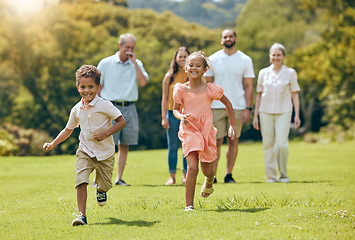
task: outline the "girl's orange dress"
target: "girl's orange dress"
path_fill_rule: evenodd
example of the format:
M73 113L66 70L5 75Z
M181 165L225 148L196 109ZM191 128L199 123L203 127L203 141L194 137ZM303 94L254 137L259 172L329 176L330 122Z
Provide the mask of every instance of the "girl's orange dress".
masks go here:
M183 114L191 114L188 118L189 123L187 124L180 123L180 127L178 135L182 143L183 153L186 157L191 151L198 151L199 160L202 162L212 162L217 158L216 136L217 130L213 125L213 118L211 108L211 104L213 100L219 100L223 95L223 88L213 83L208 83L205 92L196 94L187 92L185 90L185 84L178 83L174 86L173 97L174 101L178 104L181 104L183 108L182 111Z

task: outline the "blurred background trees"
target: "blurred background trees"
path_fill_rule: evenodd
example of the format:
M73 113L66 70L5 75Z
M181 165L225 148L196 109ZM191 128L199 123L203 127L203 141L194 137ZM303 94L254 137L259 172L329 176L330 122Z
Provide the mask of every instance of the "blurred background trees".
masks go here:
M145 87L140 89L140 97L137 105L140 122L140 129L139 149L166 148L166 135L160 124L161 82L167 70L174 53L179 46L187 46L191 51L202 50L209 55L220 49L220 34L224 27L234 27L238 35L238 48L252 57L256 75L261 68L268 66L268 49L275 41L285 45L287 50L287 65L297 70L301 87L301 98L303 125L297 134L302 135L311 132L328 132L330 136L355 137L353 124L355 105L354 85L355 53L355 21L354 1L326 0L251 0L247 1L229 0L220 1L204 0L195 1L191 0L179 1L106 0L96 1L61 0L59 4L46 6L40 12L19 14L4 0L0 0L0 118L0 155L34 155L45 154L40 151L41 143L33 138L49 141L65 126L71 108L80 98L75 86L75 70L83 64L97 65L100 59L116 53L118 36L129 31L137 37L136 55L143 63L151 79ZM78 142L77 137L71 137L57 149L57 153L74 153ZM242 140L258 140L261 136L249 124L243 128ZM79 135L77 129L73 135Z

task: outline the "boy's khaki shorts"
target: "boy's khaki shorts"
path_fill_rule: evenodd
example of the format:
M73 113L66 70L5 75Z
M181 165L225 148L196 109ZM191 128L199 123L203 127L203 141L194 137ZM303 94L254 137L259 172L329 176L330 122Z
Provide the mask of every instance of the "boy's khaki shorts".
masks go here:
M226 109L212 109L213 119L213 123L214 125L217 129L217 133L216 138L219 139L223 138L227 136L230 124L229 121L228 115ZM242 124L242 115L244 110L235 110L234 108L234 113L236 120L236 138L239 138L241 134Z
M79 186L81 184L85 183L89 184L89 177L95 168L96 172L95 183L98 185L100 190L106 192L112 187L112 178L114 166L114 154L107 159L106 160L98 161L96 157L92 158L82 150L78 149L76 152L77 160L76 166L76 170L75 187Z

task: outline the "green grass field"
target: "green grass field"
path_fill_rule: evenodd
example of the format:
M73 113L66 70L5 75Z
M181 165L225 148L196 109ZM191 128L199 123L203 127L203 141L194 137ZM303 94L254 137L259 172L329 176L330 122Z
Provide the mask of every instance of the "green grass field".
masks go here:
M73 214L76 207L76 192L74 188L75 168L76 156L35 157L0 157L0 239L227 239L355 239L355 141L341 143L319 144L307 144L303 142L291 142L288 169L291 183L265 184L264 176L263 153L261 143L240 143L239 154L233 174L237 184L222 184L225 171L225 155L221 158L217 179L221 182L214 186L215 191L208 200L200 197L199 192L204 178L200 170L195 201L196 210L192 212L184 212L184 187L181 183L181 158L178 163L177 186L164 186L165 181L168 177L167 158L167 150L136 151L130 152L123 180L133 185L129 187L114 186L108 193L108 203L103 207L97 206L94 188L89 187L87 205L88 225L84 226L72 227ZM224 155L226 146L222 150Z

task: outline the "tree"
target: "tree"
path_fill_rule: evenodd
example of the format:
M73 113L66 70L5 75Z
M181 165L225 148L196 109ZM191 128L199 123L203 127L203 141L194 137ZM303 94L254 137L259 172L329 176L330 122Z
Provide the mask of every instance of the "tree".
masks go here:
M299 70L299 78L303 85L304 94L309 102L313 102L317 99L323 103L325 109L324 122L341 126L342 130L347 130L353 127L353 119L355 119L355 75L354 71L355 67L355 43L354 39L355 31L355 14L354 1L344 1L330 0L326 1L306 0L301 0L302 8L312 13L323 10L323 21L326 21L328 27L322 34L322 40L316 44L302 48L297 50L293 62Z
M83 64L91 64L96 65L101 57L101 54L106 52L106 44L110 39L110 34L117 36L117 30L112 34L113 30L125 27L127 16L122 7L113 8L103 2L94 4L63 4L43 10L41 15L29 15L28 19L10 18L4 21L1 40L8 46L0 52L2 56L1 65L7 64L14 73L12 77L18 80L18 85L22 85L31 96L15 107L12 116L13 123L28 128L47 130L54 137L65 125L71 107L80 99L75 86L75 71ZM63 148L74 149L75 138L71 138ZM115 21L114 27L108 23Z
M0 68L9 67L11 75L6 80L3 73L2 79L10 87L10 81L18 81L17 84L25 89L25 94L17 96L13 94L9 87L5 88L10 106L10 96L16 96L16 102L11 113L7 110L4 118L11 119L13 123L28 128L42 129L48 131L52 137L56 136L66 124L71 107L80 100L75 85L75 71L83 64L90 64L97 65L101 59L113 54L118 50L117 43L118 37L121 33L132 32L137 38L136 54L138 58L142 60L150 76L150 80L147 86L141 89L140 98L137 104L141 129L139 144L139 148L161 148L166 146L165 130L160 126L160 114L161 82L176 49L183 44L193 50L208 48L215 44L213 31L194 23L189 23L169 12L160 14L153 11L131 10L101 2L97 3L62 3L57 6L42 10L40 15L30 14L22 20L18 18L11 17L3 21L0 28ZM70 137L59 149L64 153L73 153L77 145L76 137Z

